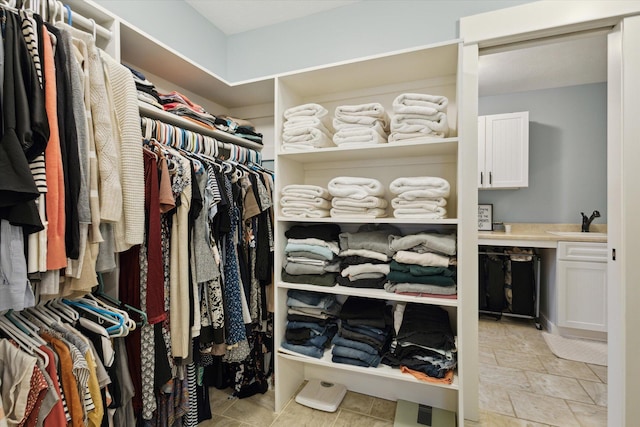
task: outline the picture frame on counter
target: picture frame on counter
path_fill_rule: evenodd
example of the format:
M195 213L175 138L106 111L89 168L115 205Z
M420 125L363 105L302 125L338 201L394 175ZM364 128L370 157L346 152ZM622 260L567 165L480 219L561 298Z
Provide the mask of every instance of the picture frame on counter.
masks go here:
M493 204L478 204L478 231L493 231Z

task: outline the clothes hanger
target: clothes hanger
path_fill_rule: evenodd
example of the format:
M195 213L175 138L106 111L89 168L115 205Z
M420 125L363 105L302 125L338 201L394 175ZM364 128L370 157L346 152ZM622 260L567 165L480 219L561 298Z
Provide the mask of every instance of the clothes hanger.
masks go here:
M38 346L46 345L46 343L38 334L40 328L23 318L19 317L19 313L12 310L10 310L3 315L7 319L25 334L34 340Z
M79 316L78 313L63 304L60 303L58 299L54 299L45 303L45 306L58 315L64 320L68 323L74 324L78 320Z
M4 316L0 316L0 328L9 336L16 341L21 349L33 356L37 355L41 357L46 368L49 364L49 358L47 354L39 348L40 346L33 338L27 335L14 325Z
M129 329L133 329L137 326L140 327L144 325L148 324L148 318L146 312L136 308L128 304L125 304L118 300L104 293L104 282L101 274L98 272L98 287L94 294L87 294L86 297L94 299L98 301L101 299L106 300L110 303L122 309L127 310L139 316L141 320L138 322L133 322L133 327Z
M124 318L121 314L110 311L82 302L71 300L63 299L63 303L80 310L86 314L89 314L98 319L98 323L102 324L104 321L112 325L105 328L110 336L118 337L128 335L128 330L126 327Z

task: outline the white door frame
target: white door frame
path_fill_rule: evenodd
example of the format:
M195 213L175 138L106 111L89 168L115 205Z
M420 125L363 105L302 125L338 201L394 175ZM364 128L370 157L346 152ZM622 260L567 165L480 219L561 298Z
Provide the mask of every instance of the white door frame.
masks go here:
M640 113L640 82L637 78L640 72L640 16L640 1L540 1L463 18L460 21L460 36L466 46L487 47L568 34L578 31L616 26L609 38L609 72L619 67L619 81L608 88L608 170L608 244L610 253L616 248L616 260L608 259L608 322L609 328L608 425L612 427L635 425L640 418L640 406L636 401L640 391L640 364L633 362L640 352L640 335L637 331L640 321L640 270L633 268L633 261L640 259L640 222L637 218L640 202L637 188L640 172L637 164L640 157L640 122L636 119ZM477 386L461 390L464 397L464 414L467 419L478 420ZM462 105L478 105L477 92L469 91L463 95ZM473 118L473 110L462 113L462 122L477 122L477 109ZM477 64L467 64L463 65L470 70L477 69ZM618 55L612 53L618 43ZM465 378L465 386L471 379ZM466 61L473 60L467 55Z

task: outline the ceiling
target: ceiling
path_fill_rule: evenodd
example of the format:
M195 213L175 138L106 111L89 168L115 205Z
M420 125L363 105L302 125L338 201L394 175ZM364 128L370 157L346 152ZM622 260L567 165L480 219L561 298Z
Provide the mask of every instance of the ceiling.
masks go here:
M286 0L282 1L260 0L184 0L211 22L226 35L231 35L288 21L354 3L360 0Z
M482 49L479 66L479 95L484 96L600 82L606 81L606 38L607 30L600 30L539 41L518 43L510 46ZM228 36L300 18L361 1L356 0L184 0Z

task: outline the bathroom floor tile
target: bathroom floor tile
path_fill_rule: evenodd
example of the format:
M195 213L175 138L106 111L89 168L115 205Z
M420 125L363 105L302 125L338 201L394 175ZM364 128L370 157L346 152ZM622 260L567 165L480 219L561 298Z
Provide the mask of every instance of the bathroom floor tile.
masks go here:
M509 395L513 404L516 416L521 419L562 427L579 427L579 424L572 412L564 400L527 392L515 391L510 391Z
M550 356L538 356L547 371L551 374L599 382L599 378L593 372L585 363L572 361L558 358L554 355Z
M593 400L595 404L600 406L607 407L607 397L608 389L607 385L599 382L594 382L590 381L580 380L581 384L589 395Z
M496 349L494 351L498 366L509 367L526 371L533 371L545 373L547 372L538 358L535 354L525 353L507 350L500 350Z
M600 406L568 401L567 403L582 427L601 427L607 425L607 409Z
M528 372L526 374L532 387L534 393L556 398L565 399L592 404L592 400L585 390L576 379L553 375Z

